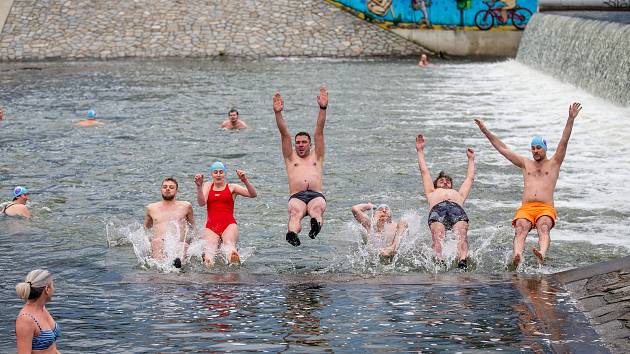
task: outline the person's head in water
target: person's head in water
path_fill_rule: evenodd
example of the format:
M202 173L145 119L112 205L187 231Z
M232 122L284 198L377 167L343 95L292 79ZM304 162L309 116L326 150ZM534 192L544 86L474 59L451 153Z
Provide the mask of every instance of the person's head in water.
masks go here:
M161 187L161 191L163 200L168 201L170 201L174 199L178 190L178 184L177 182L174 178L170 177L166 177L162 182Z
M225 178L226 171L226 167L225 166L222 162L218 161L217 161L212 164L210 168L214 183L215 182L223 182Z
M534 136L531 142L531 148L533 159L536 161L540 161L546 159L547 144L546 140L542 137L540 136Z
M88 120L95 120L96 118L96 114L94 110L88 110L87 115Z
M239 119L239 115L237 110L233 108L228 112L228 116L230 121L233 125L236 125Z
M18 296L25 301L38 301L43 295L45 302L49 302L52 297L54 292L54 286L52 274L48 271L43 269L37 269L28 273L24 282L18 283L15 288Z
M296 152L299 157L305 157L309 155L311 147L311 139L310 135L306 132L298 132L295 136L295 150Z
M391 222L392 220L391 208L386 204L381 204L376 207L376 209L374 213L374 217L377 221L378 222Z
M453 182L451 177L443 171L440 171L439 175L438 176L434 181L434 187L437 188L452 189Z
M22 186L18 186L14 188L13 193L13 201L20 202L18 203L25 204L27 200L28 202L29 196L29 190L26 188Z
M428 64L428 58L426 54L422 54L418 63L419 66L427 66Z

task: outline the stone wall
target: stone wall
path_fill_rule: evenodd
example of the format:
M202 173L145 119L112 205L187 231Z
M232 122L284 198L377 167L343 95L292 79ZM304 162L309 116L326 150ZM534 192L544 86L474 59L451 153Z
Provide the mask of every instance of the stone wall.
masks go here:
M281 56L358 57L363 56L399 56L416 55L424 49L396 35L361 20L321 0L86 0L13 0L13 5L0 36L0 61L89 58L148 57L203 57L226 56L251 58Z
M613 353L627 353L630 346L630 256L623 258L555 274L556 279L560 280L570 292L573 298L577 300L579 309L588 317L594 328L606 341Z

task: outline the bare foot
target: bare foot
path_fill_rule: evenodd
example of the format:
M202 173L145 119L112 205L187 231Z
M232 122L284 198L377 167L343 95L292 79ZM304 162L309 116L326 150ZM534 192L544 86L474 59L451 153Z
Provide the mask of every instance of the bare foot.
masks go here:
M521 256L520 254L516 254L513 258L512 262L508 266L508 270L511 271L516 271L519 265L521 260Z
M533 246L532 251L536 257L540 265L544 265L545 260L545 256L537 249L534 247Z
M238 252L235 250L233 250L230 254L229 259L229 263L232 264L240 264L241 261Z
M209 257L204 254L206 253L202 254L202 259L204 264L208 267L210 267L214 266L214 262L213 257Z

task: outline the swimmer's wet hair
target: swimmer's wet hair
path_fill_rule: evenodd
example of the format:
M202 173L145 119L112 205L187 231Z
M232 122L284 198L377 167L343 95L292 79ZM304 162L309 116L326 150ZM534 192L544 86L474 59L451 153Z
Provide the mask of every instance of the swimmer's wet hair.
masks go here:
M15 288L18 296L25 301L30 300L38 299L42 295L44 288L52 283L52 275L49 271L42 269L37 269L28 273L26 277L24 282L18 283Z
M440 172L437 178L433 181L434 188L437 188L437 181L441 178L446 178L451 183L451 187L453 185L453 181L451 177L443 171L440 171Z
M175 183L176 187L177 190L178 188L178 182L172 177L166 177L162 182L162 184L167 181L170 181Z
M237 114L237 116L239 115L238 111L234 108L231 108L229 112L228 111L228 115L233 112Z
M309 133L302 131L296 134L294 139L295 139L299 136L306 136L308 139L310 143L311 141L311 137Z

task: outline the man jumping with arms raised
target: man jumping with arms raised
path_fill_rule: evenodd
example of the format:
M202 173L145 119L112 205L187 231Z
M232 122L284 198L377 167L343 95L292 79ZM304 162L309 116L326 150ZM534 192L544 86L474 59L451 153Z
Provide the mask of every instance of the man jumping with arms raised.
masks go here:
M311 150L311 139L309 134L305 132L300 132L295 135L295 149L292 148L291 137L282 113L284 105L283 100L279 92L273 96L273 107L277 124L281 137L282 152L288 177L290 196L288 204L289 219L286 239L292 246L300 246L300 241L297 234L301 231L301 220L307 215L311 216L309 237L314 239L321 229L326 203L325 197L322 193L323 187L322 177L323 173L324 151L324 129L326 118L326 111L328 103L328 93L325 87L321 87L317 102L319 106L319 111L314 136L314 154Z
M547 143L541 136L535 136L531 142L532 160L518 154L509 149L502 141L489 131L481 120L475 118L475 122L497 151L522 170L524 181L524 188L522 200L522 205L517 211L512 221L515 232L513 243L513 255L512 266L517 267L521 261L527 235L532 228L537 228L539 249L533 248L532 250L539 262L543 265L550 242L550 230L554 227L557 215L554 205L553 195L559 174L561 165L565 157L568 143L575 119L582 108L580 104L576 102L569 106L568 118L562 136L555 153L551 158L547 158Z
M442 249L446 230L452 230L457 237L458 259L458 268L466 270L468 266L468 248L467 235L469 218L462 207L472 188L475 170L474 159L474 152L472 148L467 148L466 152L467 158L467 172L466 177L458 190L454 190L452 178L442 171L433 182L425 160L424 150L426 143L423 135L417 135L416 140L416 145L419 169L422 179L425 194L430 209L428 222L432 237L435 256L439 263L444 263Z

